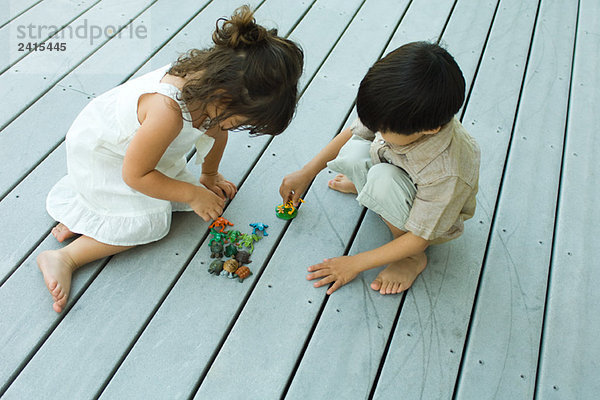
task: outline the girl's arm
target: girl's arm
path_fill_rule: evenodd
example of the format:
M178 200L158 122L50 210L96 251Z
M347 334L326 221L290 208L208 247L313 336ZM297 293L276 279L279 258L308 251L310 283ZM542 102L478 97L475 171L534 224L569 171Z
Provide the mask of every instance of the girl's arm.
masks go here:
M228 139L228 131L221 128L217 125L205 133L215 139L213 146L205 158L202 165L202 174L200 178L200 183L215 193L224 200L233 198L237 191L236 185L231 182L226 180L218 171L219 167Z
M202 166L202 174L211 175L217 174L221 159L227 143L228 137L228 131L221 129L217 124L214 127L206 131L206 134L214 138L215 140L213 146L204 159Z
M171 201L188 203L196 213L206 220L217 218L222 212L224 204L223 200L205 188L170 178L155 169L162 156L170 144L178 135L183 125L183 121L179 107L175 101L160 94L147 94L140 98L138 109L138 115L141 125L129 145L125 154L122 172L123 181L132 188L151 197Z
M352 132L350 128L346 128L333 139L310 161L301 169L285 176L280 187L280 194L285 203L291 199L297 208L299 199L308 186L310 182L319 172L325 168L328 162L336 158L344 144L352 137Z

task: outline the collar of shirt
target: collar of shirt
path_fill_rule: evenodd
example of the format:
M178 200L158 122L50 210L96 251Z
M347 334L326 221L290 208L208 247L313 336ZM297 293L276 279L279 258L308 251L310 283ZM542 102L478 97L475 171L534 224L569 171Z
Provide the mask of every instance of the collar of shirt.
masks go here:
M413 166L415 171L420 171L424 168L434 159L447 149L453 137L454 125L454 118L450 122L443 126L441 130L437 133L420 139L415 142L403 146L386 143L394 152L405 155L409 163Z

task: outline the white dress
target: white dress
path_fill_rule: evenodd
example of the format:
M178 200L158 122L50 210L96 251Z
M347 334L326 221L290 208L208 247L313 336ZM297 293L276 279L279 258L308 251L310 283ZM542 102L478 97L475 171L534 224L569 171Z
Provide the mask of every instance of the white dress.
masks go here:
M95 98L83 109L73 123L66 136L68 174L51 189L46 204L48 213L56 220L62 223L73 232L88 236L100 242L113 245L137 245L155 241L165 236L169 230L172 211L187 211L192 210L185 204L171 202L150 197L131 188L122 180L122 166L127 147L140 126L137 114L138 99L144 93L160 93L174 99L181 107L184 121L182 130L168 148L155 168L171 178L199 185L198 180L186 168L186 156L195 144L197 150L195 163L201 163L214 144L214 139L192 126L190 114L182 101L177 100L179 89L172 85L159 82L170 68L168 65L159 69L127 82Z

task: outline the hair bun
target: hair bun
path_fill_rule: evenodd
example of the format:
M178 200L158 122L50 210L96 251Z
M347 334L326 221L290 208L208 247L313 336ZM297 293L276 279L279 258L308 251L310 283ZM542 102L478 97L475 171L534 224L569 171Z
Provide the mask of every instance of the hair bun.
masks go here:
M235 10L230 19L221 18L217 21L217 25L213 37L213 41L216 45L229 47L234 49L239 48L243 48L254 45L264 41L270 33L265 28L257 24L254 18L254 14L248 6L244 5ZM222 27L218 25L222 22Z

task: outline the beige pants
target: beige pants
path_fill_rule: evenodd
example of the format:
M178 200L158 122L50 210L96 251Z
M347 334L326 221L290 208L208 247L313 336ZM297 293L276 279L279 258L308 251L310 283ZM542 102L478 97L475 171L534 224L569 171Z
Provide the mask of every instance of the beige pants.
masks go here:
M329 162L328 166L331 170L346 175L354 184L358 193L357 200L362 206L366 207L379 215L398 229L405 230L404 226L408 218L416 191L416 187L406 172L401 168L391 164L381 163L373 165L369 151L372 142L357 136L353 136L341 149L337 158Z

